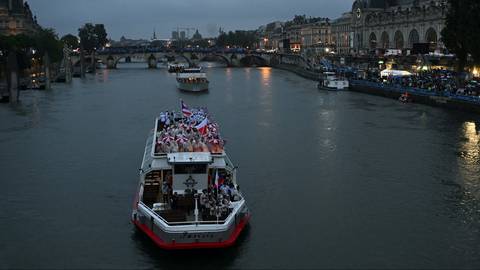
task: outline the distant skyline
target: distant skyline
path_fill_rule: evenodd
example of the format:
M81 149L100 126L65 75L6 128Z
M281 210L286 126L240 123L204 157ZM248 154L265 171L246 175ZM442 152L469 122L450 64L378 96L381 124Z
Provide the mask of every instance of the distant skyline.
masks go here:
M277 0L239 0L235 1L227 0L222 1L212 0L122 0L30 0L29 3L40 24L44 27L54 28L60 36L68 33L77 34L80 26L88 22L105 24L110 39L118 40L122 36L129 38L152 38L154 28L158 38L170 38L172 31L179 27L197 28L204 37L216 37L220 27L226 31L233 30L252 30L270 22L290 20L295 15L304 15L315 17L328 17L333 19L339 17L342 13L350 10L353 0L300 0L285 2ZM195 32L190 31L190 37Z

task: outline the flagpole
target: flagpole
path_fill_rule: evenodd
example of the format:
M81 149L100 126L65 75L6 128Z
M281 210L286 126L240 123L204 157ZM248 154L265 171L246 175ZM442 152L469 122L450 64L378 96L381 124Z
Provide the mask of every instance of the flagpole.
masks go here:
M219 203L218 201L219 197L219 193L218 176L219 176L218 173L218 167L216 170L216 180L215 178L216 186L217 194L216 198L217 196L216 207L216 214L215 212L217 219L217 225L219 220L218 210L219 212L218 207Z

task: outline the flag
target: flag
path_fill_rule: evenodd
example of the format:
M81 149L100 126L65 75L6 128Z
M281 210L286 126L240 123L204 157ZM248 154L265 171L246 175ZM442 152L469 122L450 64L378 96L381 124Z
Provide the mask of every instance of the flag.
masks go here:
M216 169L216 173L214 182L215 184L215 186L218 190L218 180L219 178L218 169Z
M208 118L203 118L205 119L196 126L194 127L203 135L205 135L207 132L208 122Z
M183 101L184 100L181 100L181 104L182 112L184 117L190 117L192 114L191 110L189 109Z

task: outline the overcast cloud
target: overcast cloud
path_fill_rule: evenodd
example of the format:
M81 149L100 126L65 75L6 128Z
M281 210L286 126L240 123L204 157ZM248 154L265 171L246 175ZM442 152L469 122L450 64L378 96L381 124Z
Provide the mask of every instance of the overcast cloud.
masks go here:
M55 28L60 35L68 33L77 34L79 26L87 22L102 23L106 26L109 37L117 40L123 35L130 38L150 38L155 27L158 38L170 38L172 30L182 27L198 28L203 36L217 36L219 27L226 30L245 29L255 29L259 26L277 20L283 21L290 19L296 14L303 14L314 17L326 17L335 18L351 8L352 0L292 0L288 1L280 0L197 0L29 0L33 12L42 26Z

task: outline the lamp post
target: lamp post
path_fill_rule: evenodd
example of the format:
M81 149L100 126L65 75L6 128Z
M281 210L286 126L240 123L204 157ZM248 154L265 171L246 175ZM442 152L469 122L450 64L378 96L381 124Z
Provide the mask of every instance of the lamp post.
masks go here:
M64 54L64 59L65 77L65 82L67 83L71 83L72 79L72 71L71 54L71 50L65 45L63 50Z
M45 88L46 90L50 90L51 89L50 70L50 58L48 52L46 52L44 56L43 65L44 63L45 77Z
M19 99L18 82L18 63L17 56L16 52L10 51L8 55L7 62L7 67L8 81L9 95L10 103L14 104L18 103Z

